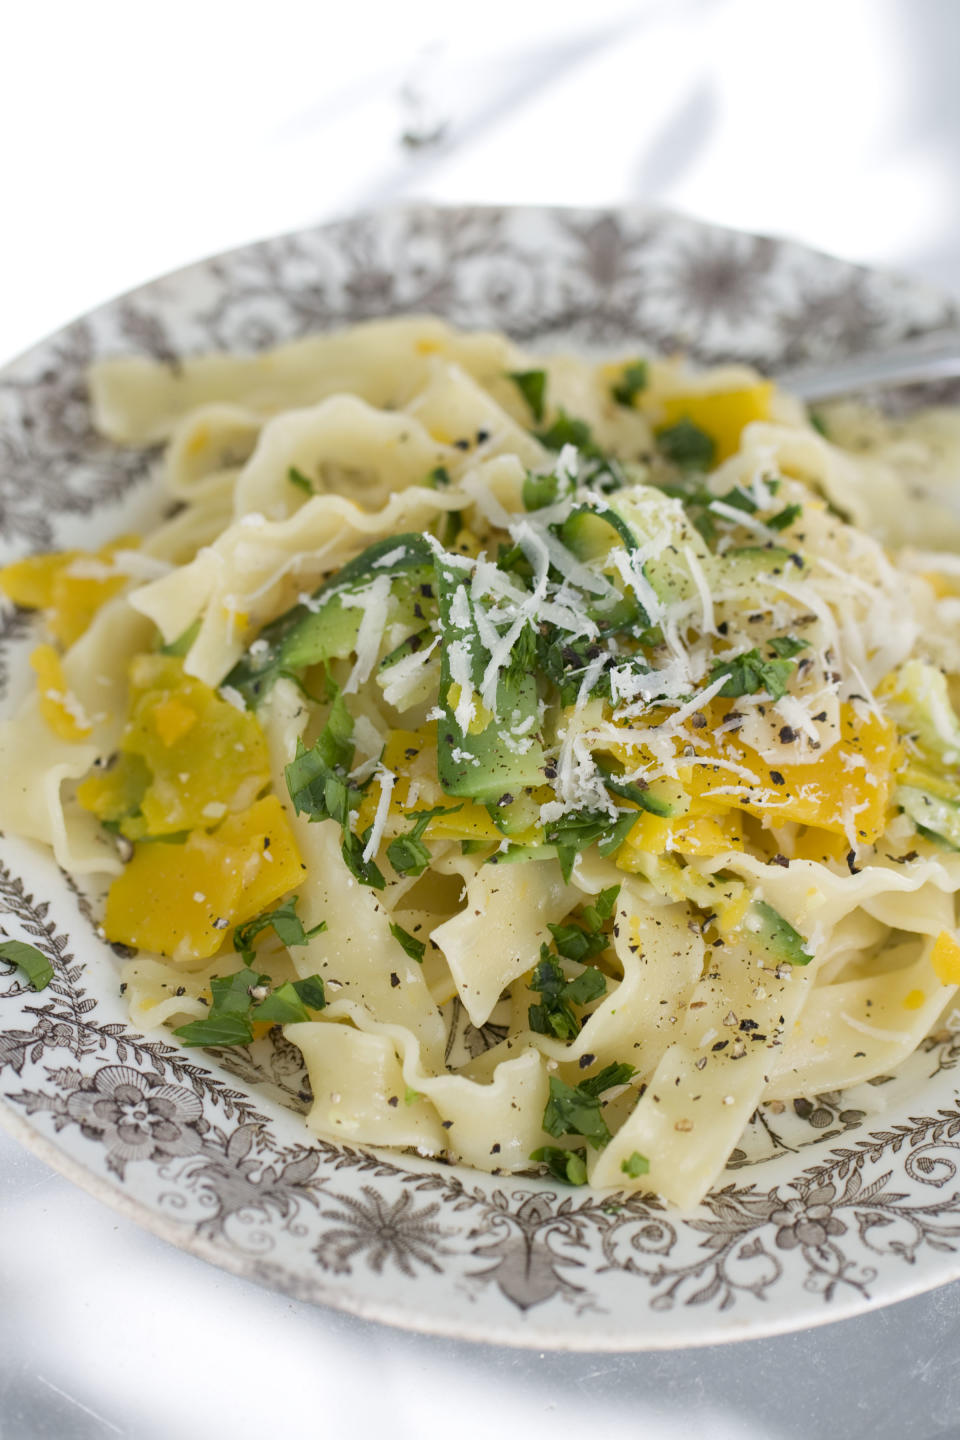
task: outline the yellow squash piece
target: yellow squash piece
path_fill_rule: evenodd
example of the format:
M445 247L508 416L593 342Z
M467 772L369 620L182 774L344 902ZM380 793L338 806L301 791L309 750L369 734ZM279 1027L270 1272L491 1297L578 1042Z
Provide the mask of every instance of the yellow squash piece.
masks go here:
M752 421L769 419L773 385L767 381L746 388L724 392L692 392L668 397L662 401L663 413L658 429L668 428L686 419L708 434L715 443L715 463L720 463L738 450L743 429Z
M92 725L68 687L60 658L56 650L51 645L39 645L30 655L30 664L36 675L41 713L46 724L59 738L69 741L79 741L91 733Z
M125 534L95 552L76 550L45 553L27 557L0 570L0 590L17 604L25 608L46 610L48 627L53 638L67 649L85 632L98 609L124 587L129 577L113 568L113 556L119 550L135 548L139 543L139 536Z
M852 828L859 842L873 844L885 829L896 767L902 758L893 723L845 703L841 707L841 739L813 764L770 766L731 732L714 742L709 738L730 708L730 702L713 702L704 709L709 726L697 736L697 750L705 764L679 764L680 779L690 800L690 814L704 814L702 807L753 814L770 827L791 822L844 838L844 854L849 847L848 833ZM628 770L653 761L652 755L641 748L613 744L609 750ZM721 765L711 765L711 754L743 767L755 777L753 785ZM743 796L713 796L714 790L729 789L732 783L746 787ZM815 836L813 847L821 843Z
M279 800L271 794L239 814L228 817L213 834L195 829L184 842L143 841L136 845L133 857L111 886L107 899L104 927L107 939L184 961L208 958L219 950L231 928L262 912L300 884L304 870L290 826Z
M949 931L941 931L934 944L931 954L931 965L938 979L945 985L953 985L960 984L960 945Z
M199 828L212 828L228 811L245 808L270 781L265 740L254 716L233 706L204 683L185 674L181 658L156 654L136 656L130 671L130 713L115 768L89 777L78 789L78 801L102 820L118 824L122 833L131 839L168 835Z
M616 865L627 872L643 869L641 856L645 853L658 855L674 851L690 856L711 857L744 848L743 826L740 815L733 811L725 813L713 808L708 812L706 806L694 807L683 816L661 817L642 811L616 856Z

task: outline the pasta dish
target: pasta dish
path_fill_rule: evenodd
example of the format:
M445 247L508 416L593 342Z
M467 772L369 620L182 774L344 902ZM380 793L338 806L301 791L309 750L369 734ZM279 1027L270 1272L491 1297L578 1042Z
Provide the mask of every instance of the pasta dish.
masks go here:
M715 1182L758 1104L846 1088L892 1070L930 1033L960 983L956 898L960 881L960 549L960 414L940 409L900 422L846 403L815 416L745 366L696 371L679 359L532 357L498 334L459 332L439 320L413 316L308 338L261 355L101 361L89 376L97 428L117 445L161 446L165 510L154 525L94 548L25 557L0 572L7 601L39 612L47 631L30 656L37 685L0 732L0 824L50 847L60 867L102 893L102 934L123 956L121 980L136 1026L167 1026L185 1046L254 1046L276 1026L303 1055L311 1086L310 1130L346 1143L401 1148L486 1171L547 1173L564 1183L651 1191L680 1206L694 1205Z

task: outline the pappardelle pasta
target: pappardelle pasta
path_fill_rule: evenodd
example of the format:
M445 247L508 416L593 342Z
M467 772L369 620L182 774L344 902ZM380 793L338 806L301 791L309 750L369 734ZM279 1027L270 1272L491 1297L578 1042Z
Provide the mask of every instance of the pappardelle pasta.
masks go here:
M405 1148L488 1171L544 1171L567 1183L652 1191L681 1207L695 1204L716 1179L759 1103L846 1088L896 1067L930 1032L960 983L956 898L960 883L960 602L959 415L938 410L901 423L843 404L818 418L741 365L696 372L679 360L534 358L500 335L465 332L416 316L310 338L258 356L207 355L171 366L130 357L99 363L89 379L98 428L119 445L165 444L163 474L175 511L145 537L19 560L0 573L7 599L43 613L48 635L31 656L37 687L0 731L0 813L6 830L45 842L68 873L106 884L103 934L127 954L121 976L136 1025L169 1027L187 1045L246 1046L277 1025L304 1057L313 1096L307 1126L346 1143Z

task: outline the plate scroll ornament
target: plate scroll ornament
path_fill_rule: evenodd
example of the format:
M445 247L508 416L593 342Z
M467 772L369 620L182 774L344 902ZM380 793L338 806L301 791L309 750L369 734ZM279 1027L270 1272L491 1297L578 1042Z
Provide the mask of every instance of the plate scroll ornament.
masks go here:
M37 995L0 961L0 1120L52 1163L182 1247L289 1293L390 1322L457 1336L541 1347L629 1349L705 1343L819 1324L960 1276L960 1041L948 1030L930 1040L894 1080L758 1114L718 1189L693 1213L678 1215L650 1197L598 1194L519 1176L492 1176L306 1138L299 1115L310 1098L295 1058L281 1046L225 1056L182 1051L160 1035L133 1032L119 994L115 963L85 899L37 847L0 835L0 934L36 943L55 966L54 982ZM27 353L0 375L0 560L27 550L105 538L150 506L153 454L109 449L91 431L82 374L94 355L145 352L174 365L182 354L215 347L258 348L314 330L378 315L428 309L466 325L503 328L527 343L615 349L684 347L706 361L735 357L773 369L957 325L953 303L917 284L865 270L783 242L727 232L660 212L419 207L354 218L202 262L113 302ZM0 704L10 705L24 683L33 626L8 605L0 610Z

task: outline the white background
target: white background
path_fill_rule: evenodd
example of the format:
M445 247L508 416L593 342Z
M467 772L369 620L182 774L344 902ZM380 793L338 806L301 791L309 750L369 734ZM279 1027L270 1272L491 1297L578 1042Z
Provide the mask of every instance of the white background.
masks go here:
M7 3L0 19L0 133L3 137L0 215L0 360L116 292L211 251L409 196L441 201L586 203L657 202L721 223L789 235L853 259L910 270L960 292L960 0L581 0L403 3L270 0L266 3ZM634 1436L649 1440L805 1440L816 1435L923 1440L960 1433L960 1287L823 1330L726 1349L650 1356L541 1356L403 1335L267 1294L168 1248L113 1215L0 1136L0 1440L302 1435L400 1440ZM400 137L441 130L438 141L410 148Z

